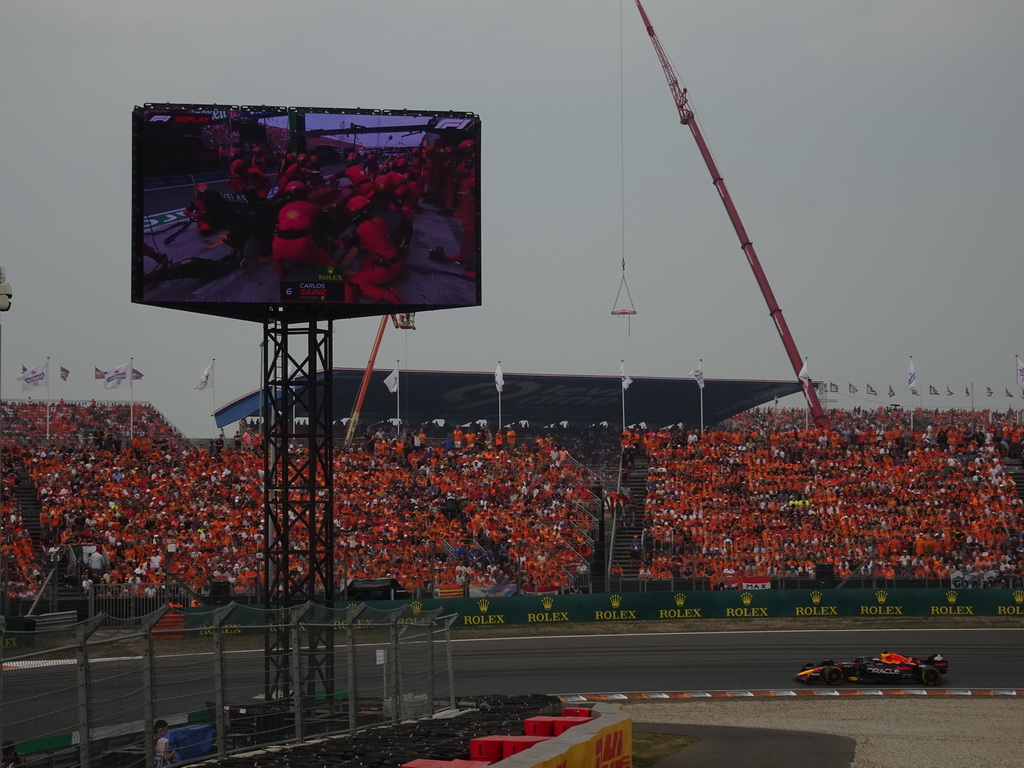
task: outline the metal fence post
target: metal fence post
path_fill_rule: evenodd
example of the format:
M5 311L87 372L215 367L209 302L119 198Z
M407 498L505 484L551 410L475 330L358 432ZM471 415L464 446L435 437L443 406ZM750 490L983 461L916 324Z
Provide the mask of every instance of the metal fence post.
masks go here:
M392 723L399 722L400 694L401 688L399 678L400 669L398 649L399 645L398 624L398 618L400 614L391 614L390 619L390 654L391 680L389 685L392 704ZM383 693L388 696L388 690Z
M144 728L147 735L151 734L151 729L156 719L155 693L156 689L155 672L155 655L153 631L157 622L167 611L169 607L165 606L161 610L150 616L147 624L141 628L142 634L142 677L141 681L144 717Z
M290 640L291 644L290 673L293 683L292 688L293 696L292 707L294 718L296 740L302 741L304 737L303 702L303 689L305 681L303 680L301 666L301 645L300 641L302 620L314 605L311 601L304 605L293 608L291 614ZM310 636L307 629L307 642ZM315 689L311 695L315 698Z
M88 639L99 625L101 619L93 619L78 626L75 633L76 637L75 652L77 671L77 693L79 716L79 755L81 766L92 766L91 723L91 717L90 694L92 690L88 646Z
M5 617L0 617L0 703L4 702L3 683L3 663L7 639L7 626ZM3 718L0 716L0 745L4 740L4 727Z
M355 633L353 628L354 620L354 615L350 615L345 623L344 628L346 634L348 691L348 708L349 730L355 731L357 723L356 713L357 705L357 680L355 654L356 650Z
M227 618L237 606L235 602L218 611L213 624L213 650L215 717L215 723L217 734L218 756L224 758L227 754L227 724L225 688L225 676L223 632L223 626Z
M457 618L454 614L448 617L445 617L444 632L449 694L449 707L453 709L456 705L454 673L451 643L451 627Z
M357 727L357 712L358 702L357 697L358 691L357 687L358 683L356 660L356 639L355 632L356 620L366 609L366 604L356 606L348 606L344 626L346 634L347 658L349 731L355 731Z
M428 710L429 714L433 715L435 711L435 692L434 675L435 675L433 631L433 621L431 618L426 625L427 654L428 672Z

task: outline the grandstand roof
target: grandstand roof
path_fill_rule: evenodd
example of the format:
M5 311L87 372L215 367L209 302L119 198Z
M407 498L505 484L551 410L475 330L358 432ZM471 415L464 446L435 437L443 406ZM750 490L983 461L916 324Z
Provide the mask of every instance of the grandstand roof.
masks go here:
M554 374L504 373L504 386L501 395L501 419L504 424L526 421L535 426L566 422L577 426L606 422L615 427L623 422L623 392L620 377ZM452 372L408 370L400 372L400 416L407 425L419 425L442 418L446 424L463 424L479 420L497 423L499 407L493 372ZM701 395L696 381L691 378L661 378L636 376L625 393L625 422L656 428L678 424L697 427L701 422ZM705 379L703 397L704 425L711 426L738 413L802 390L798 381ZM390 420L397 416L396 395L390 392L384 382L390 371L373 371L359 420L364 426ZM339 421L351 415L364 373L363 369L334 368L334 418ZM242 419L260 415L260 393L256 390L219 408L214 415L219 428Z

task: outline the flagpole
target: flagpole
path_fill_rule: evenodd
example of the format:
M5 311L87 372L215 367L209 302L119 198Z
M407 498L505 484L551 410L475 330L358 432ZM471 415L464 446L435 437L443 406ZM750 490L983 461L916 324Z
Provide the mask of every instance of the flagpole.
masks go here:
M911 398L910 421L910 430L911 446L913 443L914 421L913 387L911 388ZM911 373L913 373L913 368L912 355L909 356ZM916 380L914 382L916 385Z
M704 412L703 381L699 385L700 405L700 434L703 442L705 428L704 417ZM698 367L703 377L702 363L702 359L699 359L699 363Z
M130 386L130 443L134 443L134 400L133 391L134 367L133 356L129 363L128 378Z
M503 387L498 389L498 418L497 429L499 432L502 428L502 391ZM498 363L498 367L500 370L501 362L499 359Z
M49 369L50 357L48 356L46 360L46 366L45 371L47 387L46 414L46 436L48 440L50 436L50 402L51 398Z
M260 394L260 408L259 412L260 424L260 431L261 435L266 435L265 427L267 419L267 396L268 388L265 381L265 375L267 359L266 346L266 338L259 343L260 353L260 363L259 368L258 387Z
M809 360L808 356L805 355L804 370L808 372L807 376L802 382L804 390L806 404L807 406L805 410L805 433L809 428L810 401L809 394L810 388L812 385L812 380L809 374Z
M400 413L400 374L396 379L396 388L395 392L396 398L396 437L400 435L401 424ZM398 371L400 367L400 360L396 360L396 371Z
M216 409L216 397L215 393L216 383L215 371L214 370L215 358L211 358L210 377L211 381L212 401L212 409L211 414L215 421L215 429L216 427L216 419L215 415Z
M1014 357L1017 363L1017 369L1014 373L1014 381L1016 381L1018 387L1021 386L1021 356L1015 353ZM1021 424L1021 411L1017 411L1017 424ZM1013 407L1007 407L1007 414L1009 415Z
M626 389L624 386L620 386L621 392L621 401L622 423L622 434L624 435L626 431L625 406L625 393ZM624 371L624 359L620 361L620 371Z

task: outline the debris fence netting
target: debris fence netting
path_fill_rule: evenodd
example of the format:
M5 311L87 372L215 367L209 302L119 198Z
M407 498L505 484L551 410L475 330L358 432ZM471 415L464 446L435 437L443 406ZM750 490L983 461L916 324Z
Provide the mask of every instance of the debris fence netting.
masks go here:
M205 612L184 614L165 608L140 618L124 619L101 615L82 623L30 631L4 629L0 686L0 741L13 744L27 765L51 768L122 768L152 765L155 722L165 720L178 763L231 755L273 744L285 744L428 716L455 706L449 630L454 617L409 606L383 612L360 604L340 610L311 603L270 609L231 604Z

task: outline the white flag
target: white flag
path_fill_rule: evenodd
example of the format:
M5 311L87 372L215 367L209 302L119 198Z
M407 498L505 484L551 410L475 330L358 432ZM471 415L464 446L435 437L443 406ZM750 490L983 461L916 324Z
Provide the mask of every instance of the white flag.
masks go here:
M1022 362L1020 358L1017 358L1017 380L1019 385L1024 385L1024 362Z
M126 385L131 385L131 363L127 362L108 371L105 378L104 389L111 389L120 387Z
M807 360L806 359L798 374L798 379L804 382L811 382Z
M689 373L696 381L700 389L704 389L704 375L701 367L699 366Z
M907 387L912 390L913 393L916 394L916 376L912 360L910 362L908 378Z
M388 376L384 381L385 385L392 394L397 393L399 386L399 370L397 366Z
M24 370L17 378L22 382L22 391L40 387L44 387L48 385L47 377L48 373L48 360L47 362L33 368Z
M494 375L495 384L497 392L500 393L503 391L504 381L503 372L499 363L496 368Z
M620 366L620 373L622 389L626 391L633 382L633 380L624 372L624 361Z
M212 383L213 369L213 361L205 370L204 370L198 383L194 388L198 390L204 390Z

